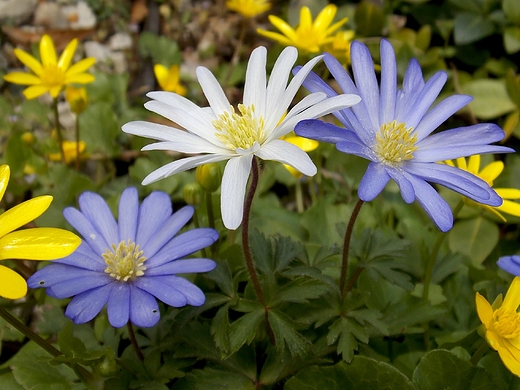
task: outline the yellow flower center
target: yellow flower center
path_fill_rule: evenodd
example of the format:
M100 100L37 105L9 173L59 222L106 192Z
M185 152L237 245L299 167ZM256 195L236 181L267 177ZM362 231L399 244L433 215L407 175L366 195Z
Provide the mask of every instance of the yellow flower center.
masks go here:
M220 115L217 119L212 122L216 130L215 136L224 143L226 147L232 150L249 150L257 143L262 144L265 139L264 128L264 118L255 116L255 110L254 105L247 107L239 103L238 107L239 113L236 113L233 107L231 107L231 112L226 112Z
M61 86L65 84L65 74L62 70L55 65L53 66L49 66L45 67L40 77L42 84L50 88L54 86Z
M127 242L121 241L118 245L112 244L111 248L107 248L105 253L102 256L107 266L104 272L119 281L123 281L125 282L138 276L143 276L146 268L143 264L147 259L143 256L143 252L135 242L131 242L130 238Z
M413 158L413 152L417 150L415 144L417 140L417 136L411 134L414 128L406 128L405 123L399 122L398 124L396 120L382 125L376 135L376 140L375 151L383 163L390 165L397 165L403 161L408 160Z
M515 311L501 307L493 313L494 327L497 333L501 336L508 339L515 338L520 335L520 314Z

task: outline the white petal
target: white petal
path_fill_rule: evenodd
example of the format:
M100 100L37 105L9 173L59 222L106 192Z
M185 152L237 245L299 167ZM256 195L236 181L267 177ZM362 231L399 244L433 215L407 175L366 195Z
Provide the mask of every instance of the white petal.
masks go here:
M233 230L237 229L240 225L242 221L243 215L244 199L247 183L251 169L251 165L253 154L249 155L233 158L228 161L224 170L221 187L221 211L223 223L226 228Z
M211 153L212 154L228 154L233 155L237 153L218 147L194 135L188 133L193 139L180 139L176 141L168 141L153 143L145 146L141 149L142 151L161 150L175 151L180 153L193 154Z
M281 53L275 63L272 70L267 87L267 95L269 98L266 105L266 113L269 113L273 111L286 88L291 70L298 56L298 52L296 48L292 47L287 47Z
M243 103L247 108L254 103L256 115L263 116L265 115L266 91L266 55L267 51L265 47L257 47L252 53L247 68L246 75L243 98Z
M230 111L230 104L222 88L214 76L207 68L199 66L196 70L197 77L200 85L215 115L218 116L226 111Z
M286 112L293 99L306 77L315 65L315 64L321 60L323 56L317 56L305 64L291 81L281 96L274 99L273 97L271 108L266 111L269 115L266 121L265 128L268 129L275 127L279 121Z
M209 154L211 155L206 155L190 157L184 158L167 164L157 169L151 173L142 181L142 185L147 185L167 177L176 173L181 172L206 163L215 162L225 160L231 157L228 155L219 155Z
M308 176L316 175L317 169L307 153L302 150L298 147L283 140L275 140L263 145L261 149L255 154L264 160L272 160L287 164L293 167L302 173Z

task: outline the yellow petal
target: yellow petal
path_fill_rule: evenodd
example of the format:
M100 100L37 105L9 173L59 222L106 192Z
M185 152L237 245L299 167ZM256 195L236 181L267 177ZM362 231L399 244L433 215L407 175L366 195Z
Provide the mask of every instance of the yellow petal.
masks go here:
M0 201L2 200L9 182L10 174L10 169L8 165L4 164L0 166Z
M71 232L62 229L54 228L32 228L13 232L6 235L0 239L0 260L7 259L51 260L61 258L69 255L80 245L81 239Z
M502 212L515 216L520 217L520 203L512 202L514 201L504 200L501 206L498 206L497 209Z
M166 83L166 82L168 78L168 70L164 65L160 64L155 64L154 67L154 73L157 80L159 84L164 91Z
M96 59L92 57L89 57L79 61L70 67L66 72L66 76L72 76L86 71L92 66L93 66L96 61Z
M476 175L478 174L480 167L480 162L481 160L480 155L473 155L468 158L468 165L466 169L470 172Z
M491 306L487 300L483 296L477 292L476 295L476 302L477 312L479 317L481 321L487 329L491 328L493 324L493 310Z
M92 82L95 81L95 77L91 74L87 73L79 73L81 74L70 75L72 76L67 75L65 79L65 84L87 84Z
M283 165L289 172L293 176L297 179L300 179L303 175L302 173L291 166L287 164L283 164Z
M57 97L63 88L63 85L58 85L56 86L52 86L49 90L50 95L54 98L58 98Z
M312 140L307 138L296 136L292 136L290 137L286 137L284 140L298 147L304 151L309 152L314 150L319 146L319 142L315 140Z
M66 71L69 67L73 56L76 50L78 42L79 41L75 38L67 45L65 49L61 55L57 65L58 65L58 68L62 69L62 71L66 72Z
M455 167L455 165L452 160L445 160L444 162L445 164L450 166Z
M314 27L318 30L323 31L325 31L327 28L331 23L337 11L337 7L333 4L329 4L319 13L314 23Z
M330 35L333 33L348 21L348 18L344 18L342 19L331 26L325 30L326 35ZM330 38L333 39L333 38L334 37Z
M520 277L515 277L512 282L505 296L502 306L507 310L516 311L520 303Z
M520 351L513 346L506 338L504 341L505 348L499 348L498 351L500 357L505 366L507 367L510 372L517 376L520 376Z
M281 44L287 46L294 45L295 43L283 35L274 32L261 29L257 29L257 33L263 36L273 40L280 43Z
M467 171L468 170L466 160L464 157L459 157L461 158L457 158L456 160L458 168L462 169Z
M280 18L274 15L269 15L269 20L273 26L277 28L278 30L292 41L296 41L298 37L295 30L288 24ZM268 36L264 34L263 34L261 35ZM268 31L262 30L266 32Z
M25 296L27 292L27 285L25 279L14 271L4 266L0 265L0 294L3 298L12 299L19 299Z
M14 53L19 60L37 75L40 76L43 72L43 68L41 63L34 57L30 54L20 49L14 49Z
M35 85L27 88L23 91L24 96L29 100L36 98L44 94L50 90L46 87L42 85Z
M0 238L7 234L35 219L41 215L51 204L53 197L48 195L33 198L15 206L0 215Z
M20 85L34 85L41 84L41 79L35 75L29 73L17 72L12 72L12 73L5 74L4 79L9 82Z
M520 199L520 191L519 189L507 188L497 188L495 190L499 196L500 196L505 199Z
M477 176L478 176L484 180L489 183L491 183L500 175L504 168L504 163L501 161L495 161L485 166L482 170Z
M40 42L40 55L42 62L43 68L49 67L54 67L57 63L57 58L54 44L51 37L45 33L42 38Z
M312 15L310 10L307 6L303 6L300 11L300 17L299 26L297 26L301 29L311 29L312 27Z

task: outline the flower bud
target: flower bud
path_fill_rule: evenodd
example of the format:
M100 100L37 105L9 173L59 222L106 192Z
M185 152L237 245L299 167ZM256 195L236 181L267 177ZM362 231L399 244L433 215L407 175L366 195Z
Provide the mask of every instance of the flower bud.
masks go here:
M197 206L201 203L204 193L203 189L198 183L192 182L194 183L189 183L184 186L182 190L183 199L188 205Z
M28 145L32 145L35 141L35 136L30 132L24 132L21 136L22 141L26 144Z
M210 192L215 192L220 186L222 178L222 173L220 167L217 163L210 163L196 167L196 180L205 191Z
M76 88L71 86L67 86L65 90L65 96L68 103L71 109L75 114L79 114L84 111L87 105L88 101L87 93L85 88L81 87L82 88Z

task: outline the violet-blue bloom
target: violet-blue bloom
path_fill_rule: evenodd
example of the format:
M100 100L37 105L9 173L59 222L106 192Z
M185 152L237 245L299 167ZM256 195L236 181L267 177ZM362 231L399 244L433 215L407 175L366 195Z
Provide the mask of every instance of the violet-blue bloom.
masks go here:
M497 265L504 270L509 273L516 276L520 276L520 255L513 255L511 256L506 256L500 257L498 261L497 260Z
M108 319L113 327L122 327L130 321L137 326L146 327L154 326L160 318L159 308L156 298L173 307L181 307L185 305L201 306L205 301L205 296L199 288L177 274L207 272L215 268L215 261L202 258L183 258L214 243L219 235L214 229L206 228L194 229L175 236L191 218L194 211L191 206L187 206L172 214L171 200L167 194L159 191L153 192L139 205L137 189L130 187L123 192L119 200L118 223L114 218L108 206L101 196L91 192L84 192L79 198L79 210L71 207L64 209L64 217L83 237L82 243L73 254L54 262L37 272L27 280L30 288L42 287L47 289L47 294L53 297L62 298L74 297L68 305L65 314L78 324L90 321L107 305Z
M425 83L419 63L413 58L406 71L402 89L397 89L397 68L394 50L388 41L382 39L380 48L381 56L381 82L379 87L370 53L366 46L356 41L351 44L351 56L355 83L339 62L330 55L325 56L324 61L344 93L361 95L362 101L354 106L333 113L346 128L316 120L305 120L298 123L295 130L298 135L324 142L334 143L339 151L360 156L371 161L358 189L358 197L364 201L371 201L379 194L392 178L398 185L403 199L407 204L417 200L441 231L447 231L453 226L453 216L450 208L429 182L440 184L478 202L492 206L499 206L503 201L489 185L479 178L460 169L437 162L475 154L513 152L511 148L489 145L504 138L504 131L494 124L480 124L448 130L432 134L443 122L471 101L472 97L464 95L453 95L443 100L434 107L430 108L442 89L447 79L446 72L437 72ZM303 85L312 92L324 91L328 96L335 96L336 92L315 74L310 73Z

